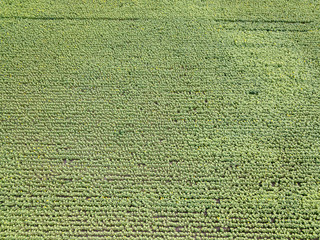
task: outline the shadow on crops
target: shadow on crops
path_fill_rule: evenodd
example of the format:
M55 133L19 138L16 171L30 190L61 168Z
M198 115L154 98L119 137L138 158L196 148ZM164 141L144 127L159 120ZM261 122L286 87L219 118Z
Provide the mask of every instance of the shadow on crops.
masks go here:
M0 19L18 19L39 20L100 20L121 21L134 21L141 20L141 18L129 17L116 18L108 17L36 17L16 16L9 17L7 16L0 16ZM275 23L296 24L308 24L314 22L312 21L301 21L281 20L255 20L235 19L213 19L207 18L208 20L212 20L218 22L225 22L246 23Z
M312 21L299 21L281 20L254 20L236 19L212 19L215 21L220 22L224 22L247 23L278 23L295 24L305 24L312 23Z
M301 29L257 29L259 28L248 29L244 28L239 30L248 31L258 31L275 32L307 32L313 29L299 30ZM223 28L226 30L236 30L233 28Z

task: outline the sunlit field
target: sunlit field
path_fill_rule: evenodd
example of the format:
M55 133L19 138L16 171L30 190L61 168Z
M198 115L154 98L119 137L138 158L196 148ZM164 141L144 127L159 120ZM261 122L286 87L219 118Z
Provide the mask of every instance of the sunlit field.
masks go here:
M106 0L40 0L36 1L0 0L0 239L187 239L282 239L320 240L320 230L320 2L313 0L270 0L266 1L244 0Z

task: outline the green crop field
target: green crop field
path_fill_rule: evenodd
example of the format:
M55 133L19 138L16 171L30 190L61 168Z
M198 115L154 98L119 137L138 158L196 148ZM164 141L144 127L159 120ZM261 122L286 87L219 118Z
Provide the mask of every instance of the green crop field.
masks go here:
M0 239L10 240L27 239L227 239L259 239L320 240L320 1L316 0L72 0L0 0Z

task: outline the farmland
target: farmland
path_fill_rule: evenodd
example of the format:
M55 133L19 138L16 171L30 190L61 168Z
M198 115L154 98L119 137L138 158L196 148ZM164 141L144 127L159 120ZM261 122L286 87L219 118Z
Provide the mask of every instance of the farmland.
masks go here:
M122 0L118 1L81 0L34 1L0 0L0 239L269 239L290 239L319 240L320 234L320 33L320 3L312 0L244 1L201 0L177 1Z

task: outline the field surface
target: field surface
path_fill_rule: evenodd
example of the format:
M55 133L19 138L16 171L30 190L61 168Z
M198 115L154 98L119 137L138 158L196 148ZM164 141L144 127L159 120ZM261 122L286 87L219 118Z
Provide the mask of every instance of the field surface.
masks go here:
M0 0L0 239L213 239L283 239L320 240L320 2L315 0L152 0Z

